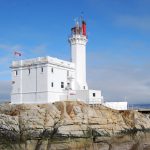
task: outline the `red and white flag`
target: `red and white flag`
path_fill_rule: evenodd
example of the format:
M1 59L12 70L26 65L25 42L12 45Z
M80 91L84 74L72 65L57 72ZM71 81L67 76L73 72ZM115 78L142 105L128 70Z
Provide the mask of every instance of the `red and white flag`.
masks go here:
M15 56L21 56L21 53L16 51L14 53Z

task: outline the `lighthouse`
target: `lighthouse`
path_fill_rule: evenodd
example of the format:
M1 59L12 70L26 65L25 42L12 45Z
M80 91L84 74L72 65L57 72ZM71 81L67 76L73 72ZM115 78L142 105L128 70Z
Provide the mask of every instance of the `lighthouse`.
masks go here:
M86 80L86 45L88 41L86 33L86 22L84 21L83 20L81 26L77 21L75 27L71 28L71 35L69 39L70 46L71 50L71 60L75 65L75 71L76 69L75 78L75 89L80 90L88 90L88 88Z
M11 103L15 104L26 103L52 103L56 101L67 100L79 100L91 104L103 103L103 97L100 90L89 89L87 84L86 75L86 45L88 41L87 37L86 28L86 23L83 19L80 23L77 21L74 26L71 30L71 36L69 37L69 41L71 52L71 61L67 61L52 57L48 56L28 59L16 61L13 61L11 66L12 72L12 86L11 99Z
M100 90L96 90L88 88L86 77L86 45L88 41L86 31L86 23L83 19L81 23L77 22L73 28L71 28L71 36L69 37L69 41L71 52L71 62L48 56L28 59L23 60L13 61L10 67L12 75L12 80L11 103L14 104L19 104L26 103L30 104L34 103L38 104L39 103L52 103L58 101L62 101L66 100L75 101L73 100L83 101L89 104L102 104L110 108L122 110L127 109L127 102L104 102L103 97Z

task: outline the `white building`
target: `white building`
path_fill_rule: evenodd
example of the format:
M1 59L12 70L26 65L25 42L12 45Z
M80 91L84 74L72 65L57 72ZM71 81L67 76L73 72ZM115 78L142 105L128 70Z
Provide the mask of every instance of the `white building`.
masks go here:
M128 103L126 102L128 101L123 101L121 102L104 102L103 105L110 108L118 110L127 110Z
M71 62L70 62L47 56L48 57L40 57L32 59L23 60L17 61L13 61L11 66L12 70L12 84L11 103L15 104L26 103L51 103L56 101L65 100L81 100L86 102L90 104L99 104L103 103L103 96L101 95L101 91L95 90L89 90L86 79L86 45L88 41L86 34L86 24L83 20L81 25L77 22L75 27L71 29L71 35L69 39L71 50ZM121 105L119 104L120 109L124 109L128 107L123 104ZM117 103L113 104L113 109L115 104L117 109L118 109ZM108 107L112 107L109 104Z
M89 103L101 103L103 99L101 95L101 91L93 90L89 90L86 80L86 46L87 42L86 29L86 23L83 21L81 26L77 23L75 27L71 29L72 33L69 39L71 50L71 57L72 61L70 62L47 56L48 57L40 57L33 59L23 60L17 61L13 61L11 66L12 70L12 85L11 102L15 104L22 103L47 103L52 102L69 99L70 100L82 100Z

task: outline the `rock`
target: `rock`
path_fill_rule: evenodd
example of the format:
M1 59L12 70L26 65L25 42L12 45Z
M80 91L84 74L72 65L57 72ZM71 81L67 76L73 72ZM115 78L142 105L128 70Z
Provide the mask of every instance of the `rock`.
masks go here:
M1 137L7 140L14 141L18 141L20 138L20 130L18 124L19 126L18 117L19 116L11 116L3 114L0 114L0 137Z
M113 110L104 106L100 105L96 107L92 107L82 102L76 101L65 101L61 102L57 102L53 104L28 104L12 105L8 103L0 105L0 150L7 145L9 149L47 149L50 147L55 150L53 141L58 140L58 141L72 138L93 139L95 140L99 137L111 137L120 135L131 134L138 134L138 131L144 131L150 130L150 119L138 112L129 110L125 111L121 111ZM116 145L111 143L106 143L102 142L93 146L103 147L103 149L107 149L111 147L111 149L115 149ZM124 142L124 147L121 143L120 145L127 149L136 146L136 142L134 143L128 143ZM64 148L65 147L69 149L68 144L64 144ZM8 144L8 141L13 144L13 148L11 144ZM145 147L149 147L146 144Z

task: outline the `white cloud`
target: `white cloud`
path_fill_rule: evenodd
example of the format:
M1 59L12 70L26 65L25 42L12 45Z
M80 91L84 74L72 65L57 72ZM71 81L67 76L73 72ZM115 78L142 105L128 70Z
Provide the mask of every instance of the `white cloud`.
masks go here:
M2 65L6 63L10 60L9 56L5 56L5 57L0 58L0 65Z
M2 69L7 70L8 69L10 65L12 60L13 60L14 56L13 52L16 51L18 51L22 49L22 46L18 45L12 45L4 44L0 44L0 53L2 56L0 58L0 69L4 70Z
M115 20L115 24L119 26L127 27L137 29L143 31L150 31L150 17L148 16L140 16L124 15L119 15L117 16L116 16Z
M6 101L10 101L10 97L11 87L11 82L9 81L1 81L0 79L0 102Z
M105 55L105 58L103 54L103 59L107 59L106 60L103 64L102 62L103 62L100 57L99 60L97 60L100 53L95 55L95 60L93 54L93 59L89 60L87 72L89 87L102 90L102 93L105 99L111 101L113 101L124 100L126 96L128 102L133 103L150 103L150 74L149 65L142 64L138 65L138 64L135 65L130 62L130 63L125 60L124 56L122 56L123 60L122 62L119 60L114 63L112 58L110 58L110 56Z
M47 50L46 52L47 46L43 44L39 44L41 45L38 45L34 47L30 50L33 54L33 55L38 56L42 56L47 54Z
M22 46L20 45L14 45L4 44L0 44L0 50L3 51L7 51L7 52L7 54L11 54L9 53L8 52L10 52L12 53L14 51L23 49L22 48Z
M0 80L2 76L6 76L10 75L11 71L9 70L3 70L5 71L0 71Z

